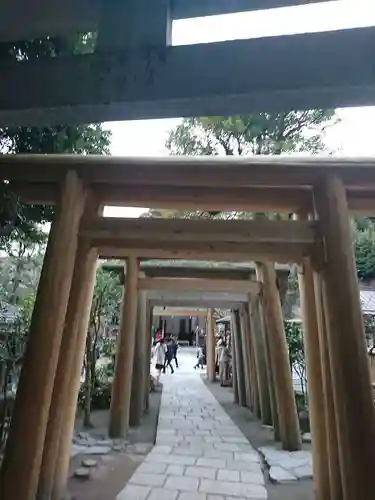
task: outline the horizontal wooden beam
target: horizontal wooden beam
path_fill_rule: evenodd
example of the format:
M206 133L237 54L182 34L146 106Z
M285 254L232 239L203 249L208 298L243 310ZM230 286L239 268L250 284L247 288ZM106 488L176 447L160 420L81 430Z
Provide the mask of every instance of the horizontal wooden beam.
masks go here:
M170 316L191 317L207 317L207 309L190 308L176 307L162 307L154 307L153 312L153 316Z
M95 221L81 230L81 237L90 241L91 245L98 248L102 257L122 258L132 255L145 258L157 258L200 260L233 261L270 260L276 262L299 262L302 257L309 256L319 238L316 222L259 220L245 221L158 219L132 219L102 218Z
M68 170L75 170L83 180L103 190L103 200L113 189L107 185L116 186L113 190L116 200L121 199L121 188L126 185L124 193L129 195L129 190L135 187L139 188L138 194L144 188L153 187L153 197L157 188L161 191L168 187L170 200L173 194L171 188L182 188L182 197L194 200L194 190L197 189L197 199L202 201L204 188L214 189L221 188L220 195L224 189L237 188L243 199L246 188L272 188L272 194L277 195L276 189L293 189L286 194L298 195L297 190L305 192L320 181L323 175L339 175L352 196L365 199L375 191L375 158L341 157L297 157L293 156L213 157L156 157L152 158L134 157L112 157L88 155L0 155L0 179L22 183L26 182L51 185L61 182ZM306 202L310 199L307 191ZM233 195L235 191L227 191ZM248 193L255 194L255 190ZM281 199L284 193L280 192ZM129 201L133 198L130 194Z
M200 307L210 309L216 308L225 309L237 308L245 302L239 301L221 300L215 299L211 300L203 299L182 300L174 299L151 299L149 304L153 307L161 306L172 307L180 307L184 306L193 308L194 307Z
M146 276L152 278L189 278L215 280L230 280L235 281L240 280L247 280L255 276L255 272L251 270L237 269L217 269L213 268L211 269L197 268L179 267L175 266L171 267L160 267L157 266L145 269Z
M196 210L207 211L235 211L293 213L303 210L312 210L312 190L299 187L293 188L261 187L216 187L184 186L120 185L95 183L90 186L97 201L107 206L128 207L152 207L160 209ZM11 182L12 189L25 203L55 205L59 192L57 183ZM361 189L347 191L349 208L352 214L370 216L375 215L375 190Z
M327 32L169 47L164 49L137 50L83 56L61 57L10 63L3 68L0 83L0 126L35 126L71 123L90 123L120 120L196 116L229 115L243 113L300 109L331 108L348 106L371 105L375 102L375 91L372 60L368 55L368 48L375 45L375 27ZM25 87L24 82L34 82ZM221 62L225 60L225 72Z
M173 5L173 19L201 17L207 16L229 14L240 12L252 11L294 6L298 6L322 2L328 0L229 0L174 0Z
M258 294L260 292L261 286L259 282L255 281L240 281L222 280L193 279L147 278L139 279L138 286L139 290L170 291L175 291L178 293L181 291L212 291L238 293Z
M232 244L237 243L244 244L259 243L270 244L274 243L299 244L314 244L318 236L318 223L301 221L260 219L254 220L199 220L177 219L126 219L114 218L99 218L83 227L81 235L94 241L101 240L107 240L112 243L118 241L120 245L134 241L142 241L145 248L150 244L158 244L162 242L184 243L187 248L201 242L209 245L217 243L224 244Z
M187 186L159 186L145 185L139 186L107 184L92 184L92 190L96 199L107 206L113 206L152 207L162 209L196 210L207 211L244 211L253 212L270 211L292 213L298 212L301 207L312 206L312 195L310 190L285 188L281 189L276 188L208 187L195 186L193 189ZM12 182L12 188L21 198L25 203L36 204L54 204L58 196L58 189L56 184L40 183Z
M83 33L98 30L100 14L100 0L65 0L63 5L59 0L50 0L46 2L42 0L5 0L0 5L0 42L28 40L46 36L62 36L73 35L79 32ZM239 12L313 3L324 0L203 0L173 0L172 5L172 11L174 19L233 13Z
M163 290L151 290L147 292L147 300L160 300L164 301L173 300L189 301L200 300L224 302L228 301L231 302L245 302L249 300L249 292L238 292L234 291L228 292L224 291L201 291L181 290L177 291Z
M201 243L193 248L190 244L189 248L181 243L166 242L156 245L151 245L147 246L141 241L136 241L126 244L116 242L117 246L107 241L93 240L92 243L97 249L101 258L106 258L123 259L132 256L139 258L156 259L209 260L219 262L223 261L234 262L246 262L250 260L259 261L267 261L276 262L281 264L298 263L305 257L311 256L311 245L301 244L294 244L290 245L281 243L269 245L270 244L222 244L218 243L213 246L208 244Z

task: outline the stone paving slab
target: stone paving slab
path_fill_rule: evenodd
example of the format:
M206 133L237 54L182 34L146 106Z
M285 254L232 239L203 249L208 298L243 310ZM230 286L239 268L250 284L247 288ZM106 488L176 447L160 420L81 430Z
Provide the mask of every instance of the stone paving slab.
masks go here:
M269 474L272 481L282 483L284 482L295 481L299 479L312 478L313 476L312 453L304 450L292 452L282 450L276 445L259 448L270 468Z
M200 374L194 370L195 356L185 349L180 352L180 368L172 375L163 376L163 388L156 444L118 496L116 500L263 500L267 499L260 457L234 423L228 416L201 379Z

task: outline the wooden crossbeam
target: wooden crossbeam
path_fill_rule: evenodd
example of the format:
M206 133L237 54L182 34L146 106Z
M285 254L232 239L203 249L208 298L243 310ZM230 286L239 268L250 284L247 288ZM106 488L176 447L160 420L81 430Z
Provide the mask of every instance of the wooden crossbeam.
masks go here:
M88 155L0 155L0 178L12 181L52 185L60 182L68 170L74 169L85 182L99 185L105 195L112 191L116 200L122 197L121 190L124 184L124 198L134 186L147 189L151 186L161 189L186 187L189 191L181 192L180 196L194 199L194 189L200 189L201 197L203 188L271 188L305 189L313 186L325 175L334 174L340 176L349 190L367 191L375 191L375 158L325 157L288 157L278 156L230 157L157 157L153 158L131 157L111 157ZM116 186L114 190L107 184ZM169 196L174 195L170 189Z
M375 93L371 63L367 49L375 43L375 29L371 27L314 33L190 45L165 47L161 52L152 48L145 52L144 47L106 54L101 52L90 55L7 62L0 81L0 126L32 126L113 121L120 120L162 118L184 116L229 116L233 114L298 109L334 108L343 106L368 105L375 103ZM23 85L31 80L34 85ZM30 26L29 16L24 16ZM225 60L225 72L221 62Z
M98 30L100 15L100 0L65 0L64 4L56 0L50 0L46 2L42 0L13 0L0 3L0 42L6 42L33 39L46 36L62 36L73 35L79 32L94 32ZM174 19L233 13L238 12L306 4L325 0L233 0L229 1L225 0L173 0L172 9Z
M291 188L265 187L206 187L172 186L132 185L118 185L106 183L96 183L91 185L94 196L101 203L107 206L126 207L152 207L160 209L198 210L205 211L233 211L295 213L301 210L306 211L312 210L312 190L300 187ZM54 205L58 197L59 192L57 183L27 182L12 182L11 185L14 192L21 198L24 203ZM370 216L375 214L375 190L370 190L365 188L347 191L349 208L352 214Z
M309 255L314 247L318 237L317 225L313 222L281 221L260 220L246 221L160 219L126 219L106 218L97 220L82 229L81 236L88 239L92 246L99 248L100 255L104 257L121 258L132 255L147 258L160 258L198 260L235 261L244 261L264 259L280 262L299 262L301 258Z
M196 307L205 307L204 305L199 306L200 301L207 301L211 303L218 303L237 302L246 303L249 299L249 293L245 292L199 291L187 291L183 290L175 291L164 290L162 291L152 290L147 292L147 299L154 301L161 301L161 305L173 305L169 302L180 301L179 307L186 302L186 307L190 307L190 302L196 302Z
M245 301L224 300L212 299L192 299L188 300L184 299L181 300L177 299L150 299L150 305L153 307L188 307L192 308L199 307L210 309L216 308L227 309L237 308L246 303Z
M245 245L237 244L223 245L217 244L213 246L201 244L193 248L186 249L182 244L175 245L173 241L154 246L153 248L147 247L140 241L134 243L134 249L132 245L122 246L105 246L104 242L97 241L92 243L98 248L100 258L117 259L123 259L134 256L138 258L157 259L209 260L219 262L223 261L234 262L245 262L250 260L259 261L265 260L282 264L297 263L301 262L301 259L310 255L311 249L311 245L292 244L294 245L280 244L273 244L272 246L265 244L257 244Z
M236 187L232 188L220 187L201 187L197 186L193 189L187 186L158 186L146 185L142 186L118 185L104 183L92 185L92 190L95 197L101 203L108 206L154 207L160 209L173 209L211 211L246 211L253 212L270 211L291 213L296 212L302 207L312 206L312 196L310 190L298 188L251 188ZM36 204L54 204L58 197L58 185L50 183L40 183L12 182L12 189L25 203Z
M274 243L299 244L314 244L317 236L317 223L302 221L286 221L262 219L252 220L198 220L176 219L133 219L111 218L99 218L84 227L81 232L82 236L94 240L107 240L111 242L121 242L143 241L146 249L148 243L171 242L180 242L185 244L188 248L192 242L195 244L200 242L208 244L243 243L241 244L259 243L270 244Z
M173 18L178 19L209 16L216 15L230 14L240 12L261 10L293 6L298 6L322 2L327 0L229 0L174 0L173 5Z
M194 278L199 279L220 280L224 279L234 281L243 280L247 280L255 276L255 271L248 269L249 270L241 269L232 269L198 268L193 266L189 267L180 267L176 266L166 267L160 267L156 266L145 269L146 276L152 278Z
M170 308L172 307L164 307L166 308L160 307L154 307L153 314L155 316L169 316L192 317L207 317L207 309L190 308L176 307Z
M140 290L169 291L203 291L201 292L210 291L226 292L239 293L258 294L261 288L260 283L255 281L238 281L218 279L217 280L199 279L191 279L149 278L141 278L138 283L138 287Z

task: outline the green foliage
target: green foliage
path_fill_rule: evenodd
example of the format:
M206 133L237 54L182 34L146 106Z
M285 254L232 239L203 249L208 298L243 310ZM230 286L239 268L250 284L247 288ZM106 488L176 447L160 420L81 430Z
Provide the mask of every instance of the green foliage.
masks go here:
M100 267L97 272L93 298L90 316L90 329L97 333L103 328L104 323L119 324L119 305L121 300L122 290L118 273L114 271L105 269Z
M370 343L369 342L370 347L375 344L375 316L366 314L364 314L363 318L364 324L364 328L366 336Z
M290 367L298 376L300 381L302 392L302 397L299 397L298 402L300 410L303 406L307 407L307 380L303 334L302 324L289 321L284 321L284 327L288 346Z
M352 221L352 231L354 250L355 254L358 278L362 281L369 281L375 279L375 226L371 219L363 218L359 218Z
M10 238L5 242L4 249L5 254L0 265L0 297L4 302L18 306L22 306L23 301L35 295L37 288L45 250L47 234L41 231L34 230L29 233L22 233L17 230L13 232Z
M331 110L314 110L310 111L292 111L281 113L255 113L248 115L240 115L229 117L209 117L184 119L180 125L170 132L166 144L171 155L191 155L195 156L210 155L225 155L229 156L240 155L277 155L282 153L303 152L315 154L326 149L324 142L324 132L327 127L335 122L335 112ZM214 212L167 210L153 210L148 213L148 217L194 218L251 219L254 214L243 212Z
M296 152L303 152L316 153L326 149L324 142L324 131L327 126L333 123L334 110L313 110L311 111L292 111L280 113L258 113L228 117L219 117L184 119L182 123L170 132L166 145L172 155L216 155L221 154L230 155L247 155L276 154Z
M300 300L299 294L298 275L298 265L291 265L289 274L288 275L288 281L286 293L284 301L282 305L284 319L291 319L293 316L293 310L294 306L298 305Z
M106 398L107 391L103 389L103 383L100 379L101 371L97 369L97 360L99 356L109 352L114 346L114 340L107 339L105 336L105 326L109 324L119 324L119 307L121 299L122 289L118 273L101 267L97 272L93 299L91 308L89 328L86 339L85 362L85 382L81 389L79 404L83 409L84 415L84 424L87 428L91 426L91 412L97 397L101 400ZM113 370L113 366L109 366L108 370ZM104 382L104 386L108 386L109 383Z
M0 152L10 154L24 153L33 154L109 154L111 135L110 131L103 130L102 126L98 124L90 125L68 125L37 127L9 127L0 129ZM95 45L96 33L88 33L67 38L51 37L14 43L0 43L0 62L23 61L44 58L51 58L90 53ZM51 221L53 216L53 207L27 205L22 203L11 190L9 184L1 182L0 187L0 248L4 247L10 235L16 230L20 233L28 234L35 229L35 225Z

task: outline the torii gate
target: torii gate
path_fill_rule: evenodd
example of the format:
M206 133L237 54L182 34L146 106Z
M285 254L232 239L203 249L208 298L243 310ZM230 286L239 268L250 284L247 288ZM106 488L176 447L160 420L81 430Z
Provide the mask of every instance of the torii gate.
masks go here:
M269 338L269 360L273 370L276 405L280 418L280 434L293 441L293 404L282 414L281 384L284 380L284 398L291 402L291 389L284 374L274 371L285 366L285 340L273 262L297 262L301 267L300 281L303 306L316 489L319 498L372 500L375 426L375 416L349 222L349 210L374 213L375 163L373 159L255 157L251 158L188 158L126 159L106 157L26 156L0 156L0 175L26 200L39 203L56 202L56 216L52 224L30 329L30 333L0 478L1 500L33 500L37 498L59 498L65 487L78 387L97 259L99 255L116 256L127 261L123 330L128 336L120 335L118 358L128 388L133 376L131 368L124 369L125 352L134 350L138 295L139 277L139 259L144 258L173 258L245 261L258 260L257 281L262 283L261 302ZM235 192L247 200L243 208L257 212L280 210L297 213L299 220L201 221L175 220L107 221L100 216L102 204L120 197L122 185L148 192L147 206L159 205L160 197L177 207L200 208L211 204L225 209L238 204ZM241 335L247 326L237 318L237 351L249 355L249 348ZM121 411L125 416L128 410L122 406Z

